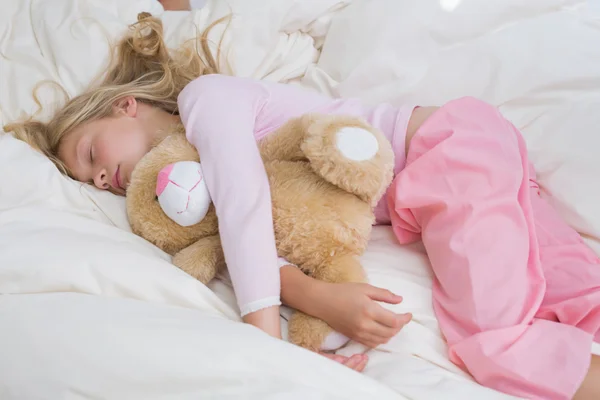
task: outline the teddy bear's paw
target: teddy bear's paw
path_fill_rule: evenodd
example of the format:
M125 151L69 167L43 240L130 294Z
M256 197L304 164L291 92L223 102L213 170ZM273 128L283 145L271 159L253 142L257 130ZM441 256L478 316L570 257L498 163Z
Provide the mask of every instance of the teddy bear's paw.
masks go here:
M172 261L175 266L187 273L191 275L203 284L206 285L214 278L215 274L214 268L206 267L208 268L202 268L198 266L196 261L194 257L190 255L190 251L186 251L186 248L173 257Z
M376 156L379 150L379 144L377 139L373 133L365 129L357 127L343 127L336 134L336 146L341 155L346 158L353 161L366 161L371 159Z
M202 238L175 254L172 259L173 264L185 272L197 279L202 283L206 285L213 279L220 269L225 266L225 262L219 235L213 235Z
M350 339L346 336L336 331L333 331L327 335L321 344L321 351L334 351L339 349L343 346L348 343Z
M288 337L290 342L297 345L308 349L312 351L319 351L324 350L323 345L328 337L335 331L322 320L308 315L296 310L288 322ZM333 336L329 339L328 346L335 346L340 340L338 336Z

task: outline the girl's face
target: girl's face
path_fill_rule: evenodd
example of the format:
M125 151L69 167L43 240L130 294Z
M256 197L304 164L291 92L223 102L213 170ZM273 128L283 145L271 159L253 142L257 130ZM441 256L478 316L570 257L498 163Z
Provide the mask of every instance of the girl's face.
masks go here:
M124 195L129 184L132 171L141 158L150 150L156 135L156 128L152 129L147 118L148 114L144 108L149 106L138 102L132 98L126 98L115 110L115 115L86 123L74 129L65 136L59 148L59 157L71 171L74 177L79 181L92 183L98 188L108 190L119 195Z

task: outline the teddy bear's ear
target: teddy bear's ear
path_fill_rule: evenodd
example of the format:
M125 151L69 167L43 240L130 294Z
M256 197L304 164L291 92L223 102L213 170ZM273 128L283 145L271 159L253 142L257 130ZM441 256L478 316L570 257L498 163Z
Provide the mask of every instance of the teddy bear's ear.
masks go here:
M190 226L181 226L166 215L157 199L157 180L160 172L165 166L182 161L191 161L197 163L199 159L197 150L187 141L184 135L171 135L162 141L142 158L133 171L126 196L127 213L133 232L153 243L168 253L173 254L203 237L218 233L216 215L212 207L208 208L206 215L200 222Z

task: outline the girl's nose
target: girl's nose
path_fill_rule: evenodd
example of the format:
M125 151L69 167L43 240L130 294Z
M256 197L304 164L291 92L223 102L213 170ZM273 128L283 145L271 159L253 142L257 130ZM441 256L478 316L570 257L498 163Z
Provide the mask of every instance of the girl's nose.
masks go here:
M102 170L98 172L94 178L94 182L95 186L101 189L108 189L109 187L108 176L105 169L102 169Z

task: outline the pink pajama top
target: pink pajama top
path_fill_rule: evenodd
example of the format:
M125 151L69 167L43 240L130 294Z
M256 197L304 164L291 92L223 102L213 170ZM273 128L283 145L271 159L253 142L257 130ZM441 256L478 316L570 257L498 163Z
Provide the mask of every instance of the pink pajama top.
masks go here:
M269 184L257 145L257 141L274 131L288 120L306 113L343 114L361 117L383 133L393 146L396 158L395 174L403 168L405 160L405 134L413 107L395 107L384 103L370 108L356 99L334 99L296 86L221 75L207 75L198 78L187 85L178 97L180 115L186 130L187 139L198 149L207 186L217 213L223 250L237 300L242 316L280 303L279 261L275 245ZM389 223L386 195L376 207L377 224Z

